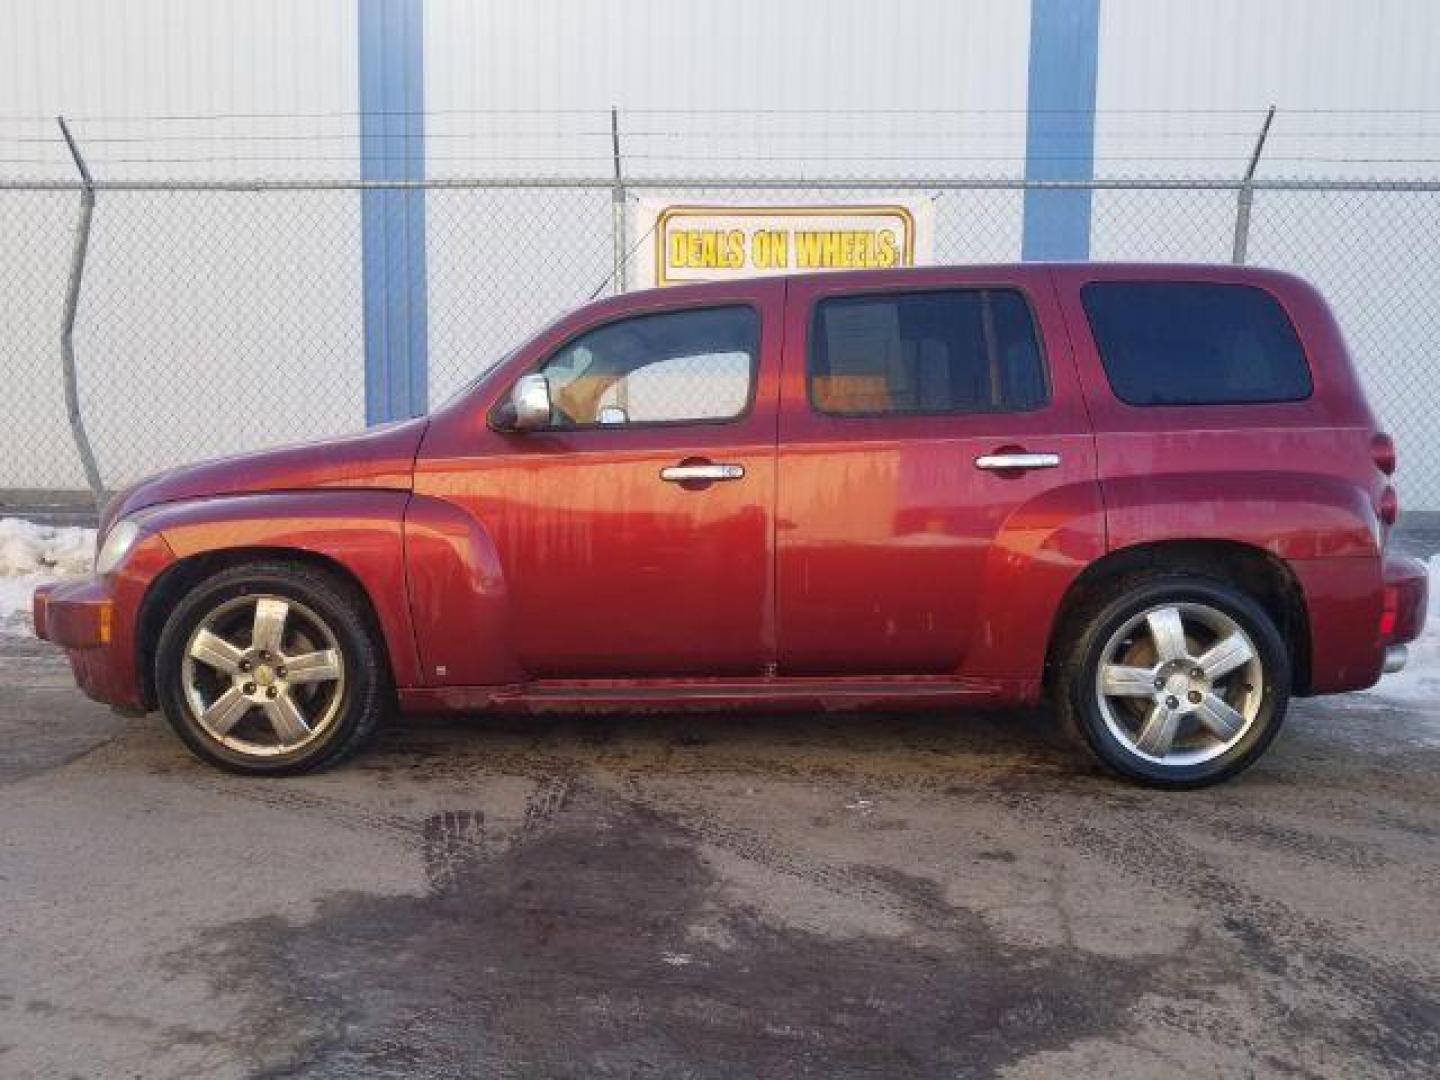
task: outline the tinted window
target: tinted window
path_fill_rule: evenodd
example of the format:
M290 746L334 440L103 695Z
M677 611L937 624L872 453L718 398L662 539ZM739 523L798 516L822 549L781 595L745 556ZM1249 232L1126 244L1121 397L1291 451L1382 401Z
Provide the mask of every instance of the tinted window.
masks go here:
M1024 411L1044 405L1048 395L1044 367L1029 307L1017 290L978 289L885 294L826 299L817 304L811 336L809 383L811 401L818 411L842 415Z
M735 418L746 410L751 394L758 344L758 316L748 306L677 311L622 319L592 330L560 349L540 370L550 382L553 425L559 427L650 422L712 421Z
M1090 283L1082 289L1083 304L1111 386L1121 401L1134 405L1253 403L1301 400L1311 395L1311 375L1300 343L1286 314L1270 293L1256 287L1194 283L1106 283Z

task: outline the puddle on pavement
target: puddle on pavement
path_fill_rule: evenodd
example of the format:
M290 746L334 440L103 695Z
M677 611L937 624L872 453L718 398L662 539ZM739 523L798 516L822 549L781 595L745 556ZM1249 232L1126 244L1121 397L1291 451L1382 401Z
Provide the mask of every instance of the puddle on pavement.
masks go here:
M715 908L723 892L685 827L613 795L566 786L541 802L549 808L502 840L489 837L482 814L467 811L437 815L425 825L422 847L433 892L413 897L334 896L303 926L260 918L210 934L202 954L181 954L173 961L210 966L220 999L236 1002L258 1029L284 1034L285 1057L255 1063L282 1076L451 1075L457 1071L527 1075L848 1076L985 1073L1028 1054L1124 1027L1127 1010L1148 987L1156 961L1115 961L1065 948L1021 948L997 941L976 914L946 906L932 882L891 874L883 884L928 924L923 945L887 937L835 938L773 926L741 907Z

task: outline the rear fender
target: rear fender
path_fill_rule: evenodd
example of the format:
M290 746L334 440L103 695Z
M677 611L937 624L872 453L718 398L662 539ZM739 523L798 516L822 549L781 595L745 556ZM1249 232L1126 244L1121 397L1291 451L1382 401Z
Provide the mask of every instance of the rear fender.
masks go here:
M1369 493L1351 479L1325 473L1259 469L1252 471L1163 472L1106 478L1104 488L1111 549L1170 540L1230 540L1261 548L1285 560L1369 557L1379 559L1381 526Z
M1172 540L1237 542L1269 552L1287 564L1299 585L1309 632L1310 668L1305 684L1313 694L1355 689L1373 684L1379 676L1382 653L1376 634L1381 604L1381 527L1369 493L1357 483L1342 476L1279 469L1249 472L1158 473L1152 476L1134 475L1104 482L1111 550Z

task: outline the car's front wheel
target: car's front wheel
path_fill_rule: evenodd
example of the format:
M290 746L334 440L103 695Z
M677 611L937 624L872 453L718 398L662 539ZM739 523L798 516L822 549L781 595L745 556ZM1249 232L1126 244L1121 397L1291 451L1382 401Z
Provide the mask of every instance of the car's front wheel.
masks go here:
M1146 784L1165 787L1200 787L1234 776L1254 762L1278 733L1288 706L1291 681L1289 654L1272 618L1253 599L1227 583L1204 577L1165 573L1117 581L1078 613L1056 659L1058 704L1072 728L1101 763L1114 772Z
M388 703L387 667L359 596L345 580L299 563L268 562L232 567L203 582L177 604L164 625L155 651L156 696L170 724L196 756L225 769L250 774L292 774L328 766L356 749L375 728Z

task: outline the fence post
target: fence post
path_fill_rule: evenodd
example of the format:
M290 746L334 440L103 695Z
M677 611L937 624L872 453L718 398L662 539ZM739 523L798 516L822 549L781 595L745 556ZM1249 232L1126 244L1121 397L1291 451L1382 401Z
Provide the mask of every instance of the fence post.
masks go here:
M1237 206L1232 255L1232 263L1239 265L1246 263L1249 229L1254 190L1254 177L1276 110L1273 104L1267 112L1247 166L1237 197Z
M625 291L625 268L627 248L627 235L625 216L625 189L623 175L619 131L618 108L612 105L610 116L613 168L612 208L613 270L614 289L617 294Z
M60 341L65 401L70 428L98 512L103 511L105 495L96 461L81 416L73 341L73 334L86 261L95 199L93 180L86 163L63 116L57 116L57 123L81 177L81 199L62 319Z

